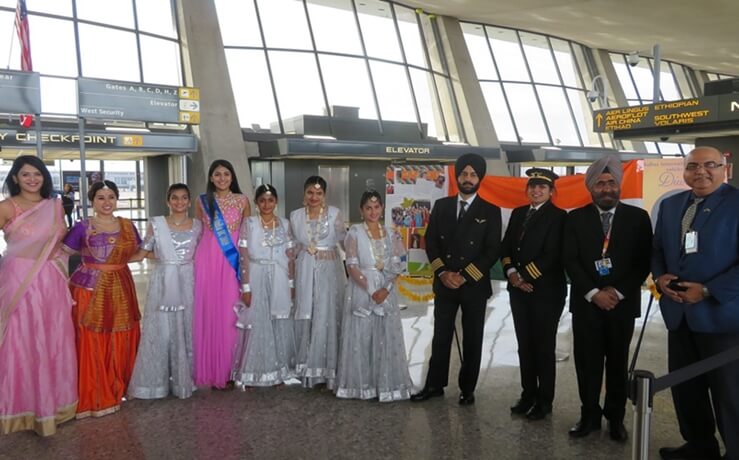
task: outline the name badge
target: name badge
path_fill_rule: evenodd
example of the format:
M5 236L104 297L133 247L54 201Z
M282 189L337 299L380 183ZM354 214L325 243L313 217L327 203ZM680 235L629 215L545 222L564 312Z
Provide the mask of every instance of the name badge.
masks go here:
M603 258L595 261L595 266L597 271L600 276L605 276L609 274L612 267L612 263L610 258Z
M690 231L685 234L685 239L684 243L685 253L689 254L698 253L698 235L697 231Z

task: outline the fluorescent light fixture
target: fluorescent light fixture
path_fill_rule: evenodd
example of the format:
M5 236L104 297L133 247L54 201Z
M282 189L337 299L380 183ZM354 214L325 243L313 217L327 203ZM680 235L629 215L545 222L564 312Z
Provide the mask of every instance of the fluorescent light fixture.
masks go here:
M106 126L105 129L106 131L123 132L133 132L150 133L150 129L140 128L128 128L120 127Z
M620 149L619 152L624 153L638 153L634 150Z
M307 139L329 140L336 140L336 138L332 136L324 135L304 135L304 138Z
M443 141L445 142L442 142L443 145L454 146L468 146L469 144L465 142Z
M553 146L545 146L541 148L545 150L556 150L558 151L562 150L561 148Z

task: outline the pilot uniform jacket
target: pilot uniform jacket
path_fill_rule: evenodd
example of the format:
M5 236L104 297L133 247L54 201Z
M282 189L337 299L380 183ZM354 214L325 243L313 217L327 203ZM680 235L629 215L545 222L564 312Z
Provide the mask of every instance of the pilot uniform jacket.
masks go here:
M472 394L476 386L480 368L487 299L493 294L489 277L490 269L500 256L502 226L500 209L478 196L472 201L461 221L457 222L458 208L458 196L437 199L432 211L426 233L426 251L434 273L433 290L435 295L434 304L434 331L430 361L425 387L437 389L447 386L448 380L450 355L457 309L462 308L462 363L459 374L458 383L463 394ZM438 275L445 271L459 272L467 280L457 289L450 289L443 285Z
M567 213L548 201L532 214L523 232L523 224L530 205L523 206L513 210L503 242L502 257L503 271L506 275L509 269L515 268L525 281L533 285L534 289L532 296L556 303L564 303L567 287L562 256L562 239L564 223ZM521 291L509 284L508 290Z
M434 273L433 292L438 296L457 298L458 294L469 298L487 299L493 294L488 274L500 255L502 225L500 208L486 201L477 195L460 222L457 222L458 208L458 196L453 196L437 200L432 211L426 233L426 252ZM467 281L457 290L451 290L444 286L437 275L445 271L459 272Z

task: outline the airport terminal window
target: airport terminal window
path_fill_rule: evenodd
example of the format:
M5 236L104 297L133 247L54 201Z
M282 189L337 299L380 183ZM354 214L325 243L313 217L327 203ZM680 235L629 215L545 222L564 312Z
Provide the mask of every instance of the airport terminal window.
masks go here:
M136 15L138 26L140 31L175 39L177 38L177 30L173 5L171 0L136 0Z
M585 96L585 84L592 80L585 58L585 51L580 45L545 35L486 25L462 22L461 27L498 137L502 142L581 146L611 146L610 137L592 133L592 105Z
M77 18L94 22L124 27L130 29L134 28L134 16L131 0L107 0L103 1L97 0L76 0Z
M262 129L269 129L271 123L278 119L273 93L264 89L271 87L264 51L258 50L226 49L226 55L231 82L236 82L240 84L232 84L239 120L250 120L250 124L258 125Z
M326 114L332 104L359 107L360 118L427 123L428 135L442 140L465 141L447 125L458 118L456 103L453 96L445 63L438 53L437 46L427 47L426 42L435 40L435 24L412 9L391 1L373 0L247 0L239 2L216 0L217 9L241 126L248 127L257 123L262 127L278 124L278 120L304 114ZM255 85L254 78L245 80L242 75L248 68L244 62L237 62L248 55L237 51L266 51L266 59L256 72L267 77L268 84ZM250 24L252 29L264 31L264 44L258 35L244 31L244 24ZM253 105L256 97L265 103L256 108L242 108L243 103ZM265 88L277 96L269 100L264 95Z
M183 82L180 59L180 48L178 43L173 41L153 37L145 35L141 35L140 39L141 47L141 57L143 69L143 80L148 83L178 86Z
M80 76L180 86L183 81L177 30L174 19L174 0L75 0L77 16L73 15L72 0L27 0L34 71L41 73L41 92L43 113L47 115L76 115L76 85L74 79ZM14 29L16 0L0 0L0 36L13 38L0 41L0 53L8 57L7 65L11 69L20 70L20 48ZM75 37L75 21L78 25L79 37Z
M338 105L342 106L359 107L359 118L377 119L377 111L372 97L372 93L365 62L359 58L330 55L320 55L320 61L328 99L330 106ZM346 85L349 81L352 85Z

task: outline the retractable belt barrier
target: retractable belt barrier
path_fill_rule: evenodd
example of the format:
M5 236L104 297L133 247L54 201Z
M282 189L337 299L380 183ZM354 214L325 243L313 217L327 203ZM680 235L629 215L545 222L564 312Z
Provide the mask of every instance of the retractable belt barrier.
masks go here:
M649 456L650 426L654 394L711 371L739 359L739 345L669 373L661 377L656 378L652 372L644 370L634 370L640 349L650 310L655 297L651 295L640 334L635 349L629 369L630 398L634 406L634 425L632 441L632 460L647 460Z

